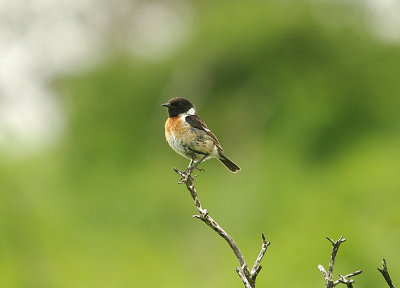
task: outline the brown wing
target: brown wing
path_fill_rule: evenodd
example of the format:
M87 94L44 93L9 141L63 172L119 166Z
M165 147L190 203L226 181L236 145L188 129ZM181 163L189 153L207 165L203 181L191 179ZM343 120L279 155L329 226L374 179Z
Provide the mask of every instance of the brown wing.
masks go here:
M218 147L222 150L222 149L217 138L208 128L205 122L196 114L195 115L191 115L187 116L185 120L193 127L197 129L201 130L207 133L213 140Z

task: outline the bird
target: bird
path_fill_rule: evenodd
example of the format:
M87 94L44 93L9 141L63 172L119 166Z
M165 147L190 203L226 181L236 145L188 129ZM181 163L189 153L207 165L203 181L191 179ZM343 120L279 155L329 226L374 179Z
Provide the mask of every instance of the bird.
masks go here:
M196 112L195 106L187 99L180 97L171 98L167 103L161 105L168 108L168 118L165 124L165 133L166 139L170 147L176 152L182 156L189 159L190 161L188 169L192 169L204 170L196 167L203 161L214 158L218 159L227 169L233 173L240 171L240 167L226 156L216 136L211 131L203 120Z

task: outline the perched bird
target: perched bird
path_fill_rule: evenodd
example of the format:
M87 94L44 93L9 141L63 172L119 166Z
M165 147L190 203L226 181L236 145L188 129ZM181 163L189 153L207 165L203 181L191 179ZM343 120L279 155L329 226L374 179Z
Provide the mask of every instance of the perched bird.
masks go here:
M179 154L191 160L190 161L188 170L195 161L195 167L203 161L213 158L217 159L226 166L227 169L234 173L240 170L240 167L225 156L217 138L208 128L206 124L196 113L194 105L188 100L184 98L173 98L166 103L161 105L168 108L169 117L165 124L165 131L166 139L172 149Z

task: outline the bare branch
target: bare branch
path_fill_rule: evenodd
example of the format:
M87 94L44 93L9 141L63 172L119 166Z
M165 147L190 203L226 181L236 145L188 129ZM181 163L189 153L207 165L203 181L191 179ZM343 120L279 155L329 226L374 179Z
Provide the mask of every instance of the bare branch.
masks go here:
M251 270L251 278L255 283L256 278L262 267L260 264L261 261L264 256L267 249L270 244L270 242L267 242L263 233L262 234L262 238L263 244L262 242L261 250Z
M175 168L173 170L181 176L180 183L185 184L193 199L196 207L199 212L199 215L194 215L193 217L201 220L216 232L228 243L235 255L239 263L240 267L235 269L242 280L246 288L254 288L255 284L256 278L262 267L261 267L260 263L270 243L265 240L264 234L262 234L263 242L260 253L252 268L251 272L250 272L246 262L242 253L236 243L233 239L208 213L207 209L203 209L197 194L194 184L194 177L191 176L192 173L197 166L192 166L182 172Z
M334 286L338 285L340 283L347 284L348 287L352 287L352 283L356 282L352 279L349 279L352 277L358 275L362 273L362 270L358 270L358 271L348 274L344 276L340 274L339 273L340 278L334 282Z
M332 288L341 283L346 284L348 288L349 287L353 287L352 284L354 281L351 277L361 274L363 272L360 270L344 276L339 274L340 278L339 280L334 281L333 278L333 270L336 256L339 248L342 243L346 241L346 239L342 236L336 241L335 241L328 237L325 237L331 242L332 246L332 250L329 265L329 269L327 273L325 269L322 265L318 265L318 268L322 274L325 280L326 286L326 288Z
M333 268L336 256L339 248L342 243L346 241L346 239L344 239L342 235L337 241L333 241L332 239L327 236L326 238L332 243L332 251L330 259L329 266L328 276L331 280L333 276Z
M346 284L348 288L353 288L352 282L353 284L354 282L354 280L350 279L346 279L345 276L344 276L340 274L339 273L340 278L341 279L337 280L338 284L339 282L345 284ZM334 282L336 283L336 281Z
M358 275L362 273L362 270L358 270L358 271L348 274L342 277L349 278L350 278Z
M382 269L377 268L381 273L386 281L390 288L394 288L394 286L390 277L389 273L387 269L386 261L384 258L382 261Z
M325 269L322 265L318 265L318 268L323 275L324 279L327 279L328 277L328 275Z
M252 288L252 287L247 277L246 278L244 271L243 273L243 268L241 268L237 267L236 269L236 273L237 272L239 276L242 280L246 288Z

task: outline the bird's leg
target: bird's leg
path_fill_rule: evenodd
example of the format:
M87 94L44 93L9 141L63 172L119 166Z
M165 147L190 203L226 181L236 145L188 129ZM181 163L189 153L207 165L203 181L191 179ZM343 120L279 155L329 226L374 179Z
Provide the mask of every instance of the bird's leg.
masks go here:
M209 155L210 154L205 154L201 159L192 166L187 168L186 172L190 172L190 174L196 169L200 171L204 171L204 169L202 169L198 168L198 165L206 159Z
M190 168L192 165L194 161L194 159L195 158L191 157L189 164L186 170ZM175 167L174 170L177 170ZM183 173L182 171L181 173Z
M199 170L200 171L204 171L204 169L202 169L198 168L198 165L206 159L209 155L210 154L205 154L200 160L193 165L194 160L195 159L191 158L190 163L187 169L183 172L180 171L176 168L174 168L174 171L178 173L181 177L179 182L177 183L181 184L186 183L190 177L192 180L198 175L196 175L193 177L191 177L191 175L195 169Z
M190 160L190 162L187 168L184 172L180 171L176 168L174 168L174 171L178 173L181 177L178 183L178 184L182 184L185 183L185 179L187 182L188 176L189 178L190 173L188 173L188 172L192 165L194 161L194 160L193 156Z
M190 168L193 164L194 160L195 159L191 158L188 168ZM199 171L205 171L205 169L202 169L197 167L195 168Z
M190 168L192 165L194 161L193 157L192 157L189 164L187 168Z
M188 168L192 167L194 160L194 158L192 157L189 164ZM199 171L205 171L205 169L200 169L202 168L195 167L195 169L197 169ZM204 160L200 160L199 162L203 161Z
M195 167L196 170L201 171L205 171L205 169L201 168Z

